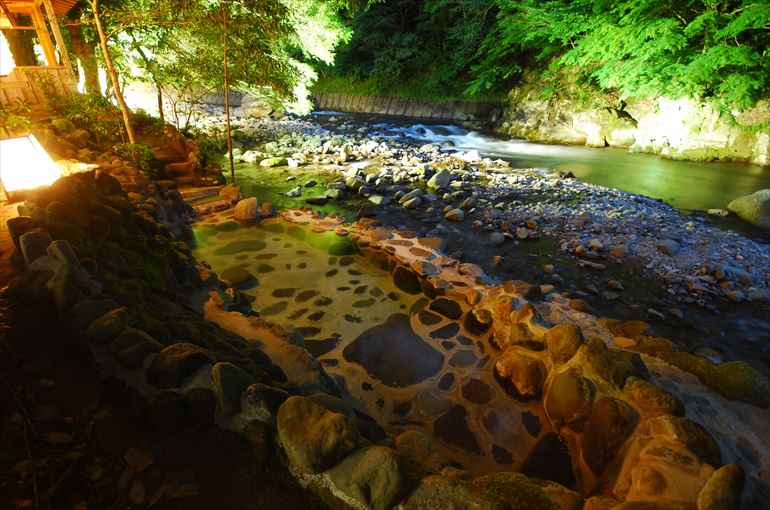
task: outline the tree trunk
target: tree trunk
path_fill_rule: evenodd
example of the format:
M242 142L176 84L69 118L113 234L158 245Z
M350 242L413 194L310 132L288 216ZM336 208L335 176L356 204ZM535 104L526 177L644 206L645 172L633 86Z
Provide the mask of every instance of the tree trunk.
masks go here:
M20 30L3 30L2 32L6 39L14 61L16 66L35 66L39 65L34 51L34 31Z
M105 64L113 86L113 91L120 107L129 141L132 145L136 143L133 127L131 123L129 108L125 102L121 89L118 74L109 51L107 43L107 38L101 20L98 9L99 0L88 0L93 10L93 15L99 38Z
M85 40L83 33L81 24L67 24L66 27L69 32L73 51L79 60L82 67L85 80L85 89L88 94L102 95L98 74L98 63L96 57L96 43Z
M227 52L228 26L228 12L226 3L223 3L223 40L224 56L223 60L224 70L224 89L225 103L226 125L226 130L231 181L234 185L235 180L235 176L233 150L230 120L229 97L228 65Z

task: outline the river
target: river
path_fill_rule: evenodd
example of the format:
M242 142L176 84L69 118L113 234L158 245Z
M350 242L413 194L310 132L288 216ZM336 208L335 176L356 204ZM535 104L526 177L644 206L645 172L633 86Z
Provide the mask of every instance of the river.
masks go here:
M516 168L540 168L546 173L555 171L570 172L583 181L663 200L683 212L725 208L731 200L770 186L770 168L738 162L703 162L670 160L656 155L633 153L623 149L541 144L518 139L503 138L496 134L471 130L457 125L423 123L419 121L334 112L317 112L315 116L322 124L335 123L333 119L353 119L354 123L369 125L378 136L419 144L432 143L443 146L447 150L477 150L483 156L508 161ZM758 237L767 241L770 236L732 217L725 220L714 220L724 227L735 229L751 237Z

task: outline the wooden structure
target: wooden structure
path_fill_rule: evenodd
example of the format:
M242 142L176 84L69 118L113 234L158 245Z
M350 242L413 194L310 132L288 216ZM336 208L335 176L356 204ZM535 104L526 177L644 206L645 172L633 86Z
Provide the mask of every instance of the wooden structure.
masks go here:
M0 0L0 30L35 30L47 62L48 66L35 66L15 67L11 73L6 76L0 76L0 104L12 104L21 99L29 102L33 109L38 111L46 109L52 96L63 95L76 92L77 82L56 17L66 14L75 4L77 0ZM20 23L19 16L29 16L32 21L32 26L25 26ZM58 47L58 59L50 31ZM47 16L50 32L45 21Z

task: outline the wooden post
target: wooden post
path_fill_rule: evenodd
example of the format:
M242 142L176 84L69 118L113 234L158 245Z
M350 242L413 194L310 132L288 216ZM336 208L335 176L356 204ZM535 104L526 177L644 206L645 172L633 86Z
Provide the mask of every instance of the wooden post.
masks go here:
M56 53L51 40L45 21L38 5L37 4L33 4L30 14L37 32L39 40L49 66L57 66L58 64Z
M48 16L49 23L58 47L61 64L65 67L67 75L77 83L67 49L63 39L57 19L52 5L51 0L42 0Z

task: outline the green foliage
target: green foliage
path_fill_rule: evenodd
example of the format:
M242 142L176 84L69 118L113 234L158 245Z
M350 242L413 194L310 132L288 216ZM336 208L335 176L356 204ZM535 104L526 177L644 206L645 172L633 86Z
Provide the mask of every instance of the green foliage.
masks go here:
M228 78L232 89L294 102L307 108L307 89L316 77L314 65L333 62L335 47L349 38L350 30L338 14L361 3L350 0L173 0L129 0L124 2L112 2L109 9L105 8L103 17L116 35L111 45L123 66L122 75L131 70L134 77L151 82L162 90L168 91L190 103L202 96L200 90L220 89L224 84L223 45L227 39Z
M164 123L160 118L152 115L140 108L138 108L133 111L134 115L134 124L137 128L147 132L157 133L162 131Z
M120 111L104 97L94 94L70 94L59 98L50 105L54 113L71 121L76 127L87 130L96 140L97 145L101 145L105 139L118 139L123 133Z
M227 150L227 140L224 132L208 132L197 129L189 129L182 132L187 136L194 139L198 142L201 153L208 158L216 160L220 158L222 153Z
M749 0L663 2L659 0L391 0L376 4L352 20L354 34L350 45L341 51L334 68L326 72L334 78L343 78L382 94L409 85L417 96L434 94L455 95L499 94L509 89L527 72L537 72L542 95L590 90L610 93L620 99L659 95L718 100L726 111L753 106L770 88L770 2ZM579 83L563 78L577 74Z
M20 132L28 131L31 126L31 121L29 117L31 110L31 104L25 99L18 98L15 102L6 104L0 102L0 126L2 126L10 133L14 134Z
M120 143L113 146L113 150L118 156L125 160L131 161L136 167L149 173L151 177L158 178L156 166L154 164L154 158L151 145L140 143L133 144L127 143Z
M478 50L479 64L472 69L475 75L468 88L471 93L493 86L497 79L506 77L511 67L510 60L518 54L528 56L551 76L565 68L577 70L584 82L618 93L621 98L660 96L714 98L727 107L743 108L752 105L766 93L770 84L770 63L767 52L770 41L770 3L747 0L708 3L692 0L672 3L655 0L629 0L618 2L599 0L552 0L544 2L533 0L496 0L499 10L496 23Z

